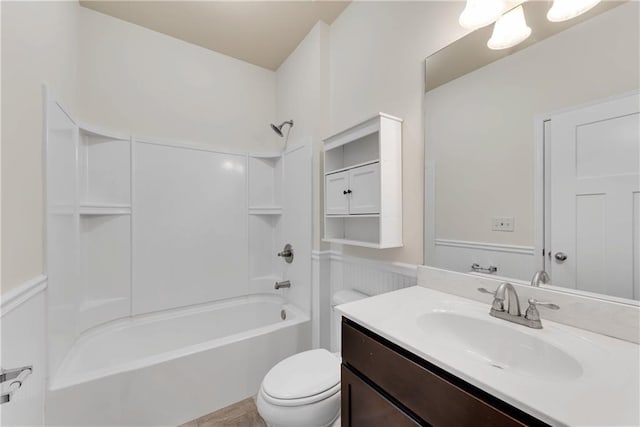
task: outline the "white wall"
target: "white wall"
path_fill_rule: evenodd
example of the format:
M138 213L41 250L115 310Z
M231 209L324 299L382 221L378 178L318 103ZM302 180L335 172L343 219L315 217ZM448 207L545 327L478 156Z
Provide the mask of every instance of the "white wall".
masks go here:
M229 150L246 151L264 151L278 149L280 143L268 125L275 120L276 78L273 72L85 8L80 9L79 69L78 74L79 114L86 122L135 134L172 140L201 142Z
M334 133L382 111L404 119L403 130L403 229L404 247L382 251L344 246L345 253L372 258L421 264L423 259L423 159L423 127L424 61L426 57L463 35L465 31L457 23L458 16L464 6L463 2L430 1L426 2L354 2L335 20L330 29L330 132Z
M640 70L640 43L639 26L640 2L630 2L555 35L532 46L431 91L425 96L426 159L435 163L435 238L442 239L534 246L534 120L537 115L638 89ZM495 232L491 230L491 216L515 216L515 232ZM445 268L452 266L428 263Z
M293 119L295 124L290 133L289 146L311 140L313 145L313 201L314 205L313 216L313 241L315 250L319 247L321 233L322 191L323 180L320 178L322 139L327 136L329 111L329 26L323 22L318 22L304 39L278 69L276 73L277 83L277 122Z
M42 242L43 237L42 132L42 84L46 83L57 95L62 102L74 108L76 99L77 29L77 18L79 7L77 2L22 2L2 1L1 5L2 11L1 32L2 54L2 241L2 292L8 290L42 273L43 269Z

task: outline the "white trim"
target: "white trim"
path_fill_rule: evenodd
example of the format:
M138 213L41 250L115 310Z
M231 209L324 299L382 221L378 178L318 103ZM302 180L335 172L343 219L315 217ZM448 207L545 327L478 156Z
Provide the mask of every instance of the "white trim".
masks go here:
M312 260L327 260L330 258L330 254L336 251L326 250L321 251L317 250L312 250L311 255Z
M47 285L47 277L44 275L39 275L5 292L0 295L0 317L2 317L18 307L28 301L42 291L46 289Z
M417 277L417 271L418 265L391 261L376 260L349 255L333 250L323 250L325 251L312 250L312 259L315 260L324 261L329 260L354 264L367 265L378 269L395 273L411 277Z
M395 273L410 277L417 277L417 265L391 261L383 261L357 257L350 255L346 255L337 251L329 250L327 251L312 251L312 259L336 261L346 263L364 265L381 270Z
M202 151L220 154L235 156L247 157L248 153L237 151L226 151L203 143L179 142L174 142L162 140L156 140L136 138L134 136L133 141L134 143L143 144L154 145L178 149L184 149L198 151Z
M530 246L507 245L484 242L478 242L457 240L441 239L435 239L435 246L442 246L464 248L500 252L528 255L534 255L534 247Z
M86 123L79 120L75 123L81 132L83 132L112 139L124 141L131 141L131 135L124 132L120 132Z

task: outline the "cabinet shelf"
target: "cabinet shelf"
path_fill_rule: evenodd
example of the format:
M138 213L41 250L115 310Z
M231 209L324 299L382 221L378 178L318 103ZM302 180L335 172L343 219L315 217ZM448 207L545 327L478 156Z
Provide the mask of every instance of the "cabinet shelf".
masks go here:
M254 206L249 208L249 215L281 215L284 209L280 206Z
M381 216L378 214L351 214L341 215L331 214L327 214L326 217L327 219L336 218L378 218Z
M373 242L369 242L358 240L343 239L335 238L323 238L322 241L328 243L333 243L345 245L357 246L364 247L380 249L385 247L377 243Z
M379 163L380 159L376 159L374 160L368 161L352 165L346 167L325 172L325 176L341 172L359 167L377 163Z

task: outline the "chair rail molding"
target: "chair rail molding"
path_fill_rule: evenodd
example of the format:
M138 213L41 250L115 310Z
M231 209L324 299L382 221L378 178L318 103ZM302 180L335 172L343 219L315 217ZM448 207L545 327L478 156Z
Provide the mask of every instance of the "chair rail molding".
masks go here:
M39 275L31 279L30 279L23 283L0 294L0 317L3 317L29 300L47 288L47 276L43 275Z
M437 238L435 241L435 246L442 246L462 248L475 249L488 251L512 253L526 255L534 255L534 246L525 246L500 244L485 242L478 242L458 240L442 239Z

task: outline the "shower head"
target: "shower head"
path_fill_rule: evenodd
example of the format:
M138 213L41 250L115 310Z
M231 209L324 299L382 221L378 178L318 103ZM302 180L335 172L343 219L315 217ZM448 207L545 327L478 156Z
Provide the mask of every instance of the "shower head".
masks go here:
M273 130L281 137L285 136L284 135L282 131L282 130L285 125L289 125L292 128L294 123L293 120L289 120L284 122L279 125L272 124L270 125Z

